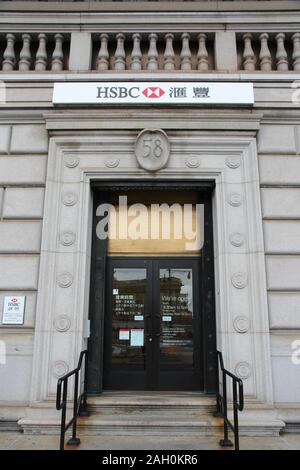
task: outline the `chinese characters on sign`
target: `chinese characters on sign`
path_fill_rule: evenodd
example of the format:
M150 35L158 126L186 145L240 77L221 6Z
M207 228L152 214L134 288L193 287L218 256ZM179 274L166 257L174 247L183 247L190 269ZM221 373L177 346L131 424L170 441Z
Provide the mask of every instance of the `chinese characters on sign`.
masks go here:
M187 86L183 87L170 87L169 94L170 98L187 98ZM209 86L205 87L193 87L193 97L196 98L209 98Z
M116 295L114 307L114 312L119 316L123 316L128 317L128 320L134 314L138 314L139 312L143 310L144 306L143 304L138 302L137 299L135 299L133 295L123 295L117 294L119 295Z

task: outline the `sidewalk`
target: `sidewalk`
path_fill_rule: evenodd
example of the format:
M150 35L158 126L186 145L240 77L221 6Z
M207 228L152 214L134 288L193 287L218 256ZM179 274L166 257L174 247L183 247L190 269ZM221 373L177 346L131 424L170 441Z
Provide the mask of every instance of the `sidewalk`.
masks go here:
M65 446L71 450L173 450L222 450L218 445L219 437L198 437L190 436L178 437L172 436L168 438L160 436L86 436L81 436L81 445L76 448ZM59 436L46 435L26 435L15 432L6 432L2 431L0 434L0 450L58 450L59 440ZM240 437L240 446L241 450L300 450L300 434L285 434L279 437Z

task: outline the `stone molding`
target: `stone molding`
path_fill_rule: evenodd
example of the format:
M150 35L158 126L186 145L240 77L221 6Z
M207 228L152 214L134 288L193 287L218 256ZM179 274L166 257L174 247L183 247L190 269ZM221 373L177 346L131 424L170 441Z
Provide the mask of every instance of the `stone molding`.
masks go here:
M163 109L142 109L138 112L136 108L101 110L86 110L55 113L45 113L46 125L47 130L50 131L52 136L57 132L61 133L62 127L65 131L70 130L94 130L98 129L115 130L142 130L148 127L172 130L185 129L191 130L191 129L208 131L212 130L235 131L259 131L262 114L249 111L241 113L235 111L231 113L203 111L194 107L176 108L176 113ZM232 152L225 156L232 157ZM130 113L132 119L127 119ZM237 158L239 156L234 153Z

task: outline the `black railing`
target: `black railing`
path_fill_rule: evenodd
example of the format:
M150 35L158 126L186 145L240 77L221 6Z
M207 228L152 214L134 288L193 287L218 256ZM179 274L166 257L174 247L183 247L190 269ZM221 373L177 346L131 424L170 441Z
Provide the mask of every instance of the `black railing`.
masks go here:
M72 426L72 436L67 443L69 445L80 445L80 439L76 436L77 430L77 416L88 416L87 408L86 389L87 365L87 350L85 350L80 353L78 364L76 368L65 375L58 380L57 385L56 409L62 411L61 416L60 439L60 450L64 450L65 436L67 430ZM68 381L71 376L74 376L73 412L72 418L66 424L68 393ZM80 381L83 359L85 359L84 364L84 383L83 392L80 393L81 383ZM78 396L78 388L80 394Z
M222 417L224 422L224 438L220 442L221 447L228 447L235 446L235 450L239 450L239 431L238 412L243 410L244 404L243 381L235 375L224 368L223 356L221 352L217 350L218 360L218 371L221 372L222 378L222 387L219 383L219 388L217 392L217 412L214 416ZM228 418L228 408L227 385L227 376L232 380L232 395L233 417L233 424ZM228 437L229 428L234 432L234 445Z

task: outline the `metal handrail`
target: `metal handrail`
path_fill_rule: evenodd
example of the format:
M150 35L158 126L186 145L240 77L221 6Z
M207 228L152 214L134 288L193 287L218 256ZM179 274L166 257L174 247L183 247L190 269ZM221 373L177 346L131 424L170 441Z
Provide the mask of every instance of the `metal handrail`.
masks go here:
M228 437L228 427L234 432L234 444L235 450L239 450L239 430L238 411L242 411L244 408L244 404L243 381L224 367L223 357L221 352L217 350L218 364L220 367L222 374L222 394L220 388L220 386L216 394L217 398L217 411L216 416L222 417L224 422L223 429L224 427L224 438L220 442L221 447L230 447L234 445ZM231 378L232 382L232 394L233 416L233 424L228 418L227 409L228 411L227 384L227 377Z
M56 409L62 411L61 417L60 436L60 450L64 450L65 436L67 430L72 426L72 436L67 443L69 445L80 445L80 439L76 437L77 429L77 416L88 416L87 407L86 388L87 366L87 350L85 350L80 353L78 364L76 368L58 379L57 386L56 405ZM66 425L68 385L68 379L75 374L74 386L73 405L73 416ZM83 359L85 357L84 386L83 392L78 397L79 376L82 367Z

